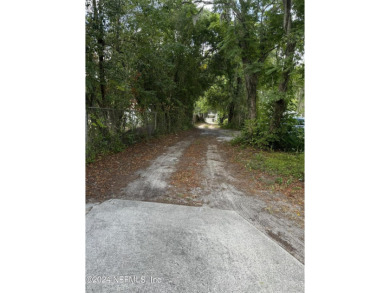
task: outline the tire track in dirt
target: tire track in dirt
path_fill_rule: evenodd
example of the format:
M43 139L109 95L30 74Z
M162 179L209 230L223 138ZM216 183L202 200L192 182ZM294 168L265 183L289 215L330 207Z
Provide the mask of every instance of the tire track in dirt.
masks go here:
M168 148L165 153L154 160L150 166L136 173L136 178L129 183L123 190L121 198L128 199L150 201L189 205L205 205L211 208L230 210L235 211L259 230L273 238L276 242L301 262L304 263L304 230L293 219L288 217L289 209L284 213L274 213L273 210L281 210L286 203L277 199L277 195L265 190L257 190L255 195L247 191L246 185L250 185L250 178L244 182L238 180L231 168L229 168L229 162L219 147L227 137L227 131L199 129L183 140Z
M168 148L166 152L155 159L149 167L145 169L136 172L137 179L129 183L122 191L121 198L125 199L140 200L151 200L166 193L168 186L168 181L171 175L176 169L176 165L184 150L190 145L194 138L192 136Z
M189 147L185 149L177 165L176 171L173 174L170 179L168 190L164 198L158 198L157 201L177 204L181 204L193 206L202 206L203 202L199 198L198 191L202 190L203 178L203 167L206 163L205 156L207 148L206 138L199 135L199 132L197 132L194 139Z
M119 197L122 189L126 187L128 183L134 181L136 172L143 169L147 168L153 160L164 153L168 148L178 142L186 139L193 134L197 130L191 129L192 130L183 131L166 135L159 137L155 137L142 141L130 146L123 151L118 153L106 155L99 158L94 162L86 165L86 203L92 203L101 202L108 199Z
M204 203L212 208L225 209L235 211L261 231L271 237L300 261L304 264L304 230L287 217L272 214L269 210L269 202L262 200L261 194L265 197L269 198L270 196L267 191L263 191L259 196L250 196L241 190L235 187L236 180L234 174L230 174L225 162L218 149L218 139L215 137L210 137L206 156L207 161L203 171L205 178L205 183L202 191ZM277 201L271 204L278 206Z

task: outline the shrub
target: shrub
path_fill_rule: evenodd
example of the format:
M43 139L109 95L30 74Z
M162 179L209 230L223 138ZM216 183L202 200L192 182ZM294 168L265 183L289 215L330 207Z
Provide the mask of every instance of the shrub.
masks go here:
M110 153L114 153L122 151L127 146L126 140L130 145L130 135L126 138L121 137L119 134L114 134L104 135L100 132L95 132L93 137L91 137L89 142L86 146L86 162L89 163L95 160L97 156L101 155L105 155Z
M257 120L246 120L240 136L233 141L233 145L238 143L248 145L266 150L277 150L299 152L304 152L304 129L295 127L296 121L291 114L286 113L282 119L280 128L272 131L270 130L270 126L272 114L272 106L269 104L265 104Z

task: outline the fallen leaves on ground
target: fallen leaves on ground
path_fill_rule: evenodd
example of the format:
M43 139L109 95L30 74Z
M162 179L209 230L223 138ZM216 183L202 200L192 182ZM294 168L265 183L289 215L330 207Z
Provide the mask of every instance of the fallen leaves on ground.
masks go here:
M100 201L114 197L119 194L124 187L129 183L137 170L147 167L153 159L163 153L166 148L182 140L193 132L193 130L188 130L175 134L171 134L143 141L130 146L125 150L119 153L109 155L99 159L98 161L91 163L86 166L86 201Z
M170 202L191 205L202 205L202 201L197 199L198 196L194 190L202 187L203 177L202 170L205 163L205 159L207 150L207 138L198 136L184 152L180 158L180 160L176 167L177 168L171 177L170 182L170 187L168 193L168 195Z
M224 142L220 142L219 147L226 161L231 174L237 179L234 185L249 194L257 196L261 193L262 198L272 206L273 211L282 213L292 215L293 220L297 221L300 225L304 225L304 182L297 180L291 180L288 185L284 183L280 184L277 182L279 177L270 175L260 170L248 169L245 164L260 150L248 147L243 148L239 146L232 146L231 144ZM276 205L274 203L281 201L285 205ZM271 191L267 193L263 193L260 191ZM283 182L287 182L287 178L284 178ZM283 206L288 207L283 210ZM298 211L293 210L298 207Z

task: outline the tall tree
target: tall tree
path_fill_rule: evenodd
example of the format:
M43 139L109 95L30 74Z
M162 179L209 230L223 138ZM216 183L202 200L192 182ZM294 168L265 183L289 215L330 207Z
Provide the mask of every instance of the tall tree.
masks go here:
M295 61L294 58L296 54L296 47L298 43L304 43L300 40L303 36L303 13L304 5L302 0L295 0L295 12L293 9L292 0L283 0L283 28L284 34L281 46L283 50L283 62L278 89L279 93L279 98L274 103L274 110L271 124L270 125L270 130L273 131L276 129L280 128L282 118L287 109L290 100L287 95L289 86L290 77L295 65ZM294 14L295 18L295 21L292 20Z
M265 0L241 0L237 1L229 0L216 0L215 5L216 11L232 17L227 17L227 21L231 22L231 27L227 34L223 48L230 50L232 55L238 54L241 58L243 66L249 118L252 119L257 119L257 88L259 76L263 70L263 64L270 52L274 49L277 38L278 30L274 27L278 20L276 12L271 1Z

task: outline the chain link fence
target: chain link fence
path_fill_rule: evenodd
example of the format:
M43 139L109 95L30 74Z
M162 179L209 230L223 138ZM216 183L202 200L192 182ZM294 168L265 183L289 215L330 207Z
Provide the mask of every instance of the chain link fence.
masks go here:
M86 136L86 154L87 162L95 160L96 155L119 151L141 139L153 136L159 131L161 132L162 125L157 126L157 112L147 111L142 112L130 109L116 109L108 108L88 107L86 110L85 132Z
M129 109L116 109L110 108L88 107L86 109L85 127L86 139L86 158L87 162L93 162L97 156L109 153L121 151L127 146L132 144L142 139L150 137L159 134L171 133L183 129L188 129L192 121L191 117L182 109L173 109L163 112L164 111L157 112L148 110L144 111Z

